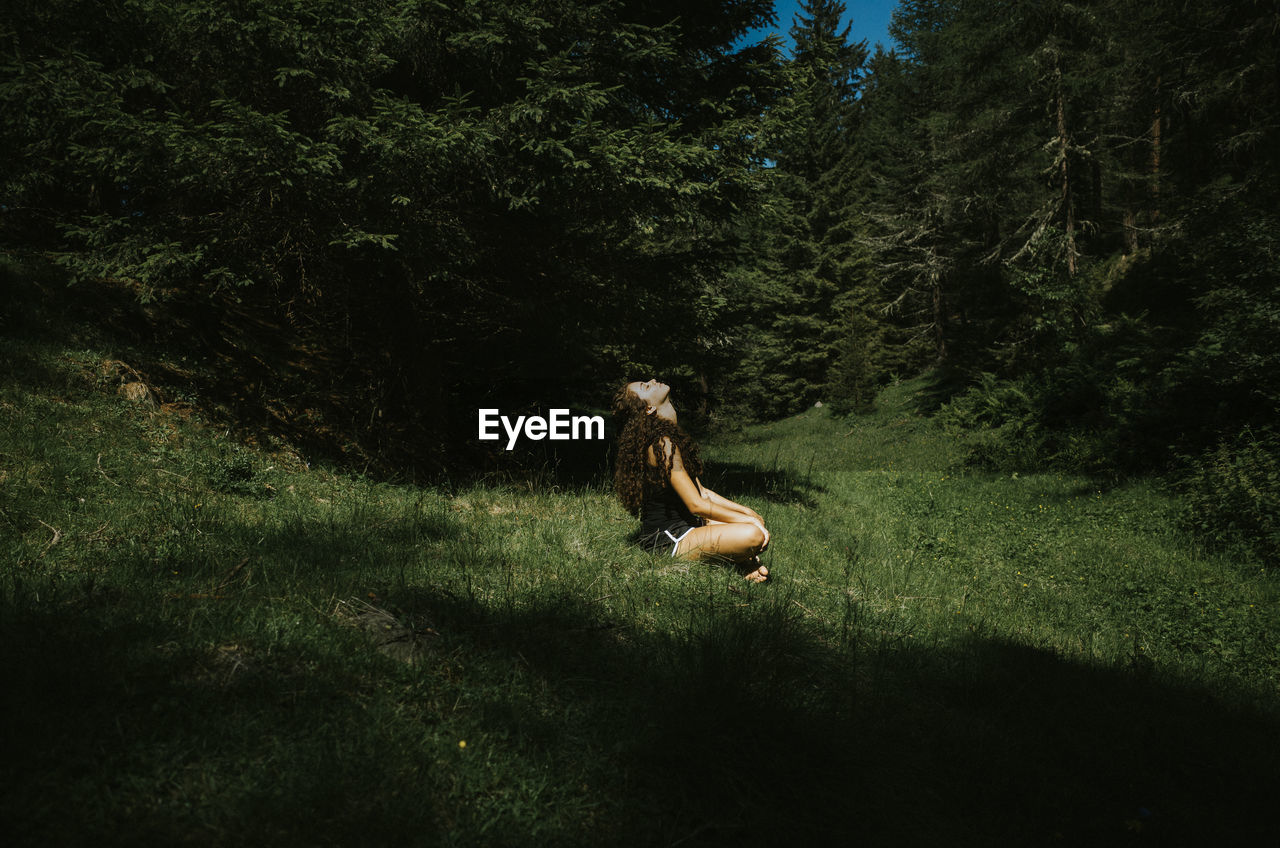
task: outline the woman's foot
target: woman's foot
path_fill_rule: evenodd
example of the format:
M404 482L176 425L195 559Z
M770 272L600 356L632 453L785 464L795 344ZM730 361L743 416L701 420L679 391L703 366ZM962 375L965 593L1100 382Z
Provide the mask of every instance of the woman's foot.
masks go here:
M759 583L767 581L769 576L769 571L767 567L760 563L759 557L755 557L744 564L745 573L744 577L748 582Z

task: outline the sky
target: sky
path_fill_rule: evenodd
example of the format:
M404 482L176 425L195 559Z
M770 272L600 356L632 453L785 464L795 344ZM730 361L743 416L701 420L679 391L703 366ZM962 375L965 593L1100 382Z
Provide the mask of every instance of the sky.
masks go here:
M894 46L887 32L892 12L897 5L897 0L844 0L846 10L845 23L851 23L850 40L854 42L865 39L869 50L874 51L875 43L880 42L888 49ZM801 0L775 0L775 8L778 20L777 26L756 31L748 35L745 40L757 40L774 31L782 35L787 48L792 45L788 34Z

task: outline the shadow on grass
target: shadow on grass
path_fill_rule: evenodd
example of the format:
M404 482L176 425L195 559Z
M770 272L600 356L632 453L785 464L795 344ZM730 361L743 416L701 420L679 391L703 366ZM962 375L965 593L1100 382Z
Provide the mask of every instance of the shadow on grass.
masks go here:
M14 384L40 388L48 392L58 393L77 387L65 371L50 367L48 356L37 356L22 348L20 344L0 336L0 381Z
M527 449L485 472L469 477L458 476L455 482L473 482L523 486L532 490L555 491L611 490L614 472L612 442L561 442L534 449ZM755 465L714 460L706 462L706 469L701 477L704 484L730 499L749 496L780 504L800 504L813 509L817 504L811 493L825 491L823 487L813 481L810 468L802 472L789 467Z
M243 644L179 645L171 626L159 616L130 615L107 596L54 608L18 612L6 603L0 664L7 691L3 698L5 733L0 810L8 845L388 844L409 831L429 842L439 830L422 805L411 811L391 802L398 777L419 767L426 754L406 751L378 727L362 704L360 670L332 655L332 645L285 649L267 657L253 655Z
M178 645L171 620L147 616L107 591L36 604L15 595L4 600L0 672L6 682L2 812L12 844L187 844L766 845L795 844L990 845L1271 844L1277 718L1135 669L1099 670L1038 650L976 636L928 648L884 635L878 622L862 620L844 647L825 640L779 585L746 596L718 590L693 598L667 629L622 628L572 593L498 602L406 585L383 602L404 621L431 622L432 642L415 667L378 656L350 632L323 618L316 630L255 648L253 634L233 636L236 612L222 612L227 642ZM455 741L465 731L473 746L462 754Z
M612 486L614 433L606 431L606 438L557 441L537 441L521 440L512 452L497 446L485 454L484 460L477 468L452 474L449 482L453 484L511 485L532 490L575 492L605 488Z
M381 335L367 328L361 341L351 344L344 331L298 318L266 290L256 288L205 295L174 292L145 304L126 281L83 281L71 287L64 272L42 260L0 260L0 332L18 344L37 343L92 349L145 385L153 399L183 412L193 410L243 443L266 447L287 444L314 462L326 462L388 480L429 479L442 473L436 442L447 435L437 411L415 391L437 390L436 363L415 359L404 363L380 347ZM27 375L10 371L16 382L36 385Z
M731 499L741 496L757 497L776 504L797 504L816 509L817 503L810 493L826 491L823 487L812 480L812 475L784 467L765 468L754 465L718 461L708 464L708 473L704 475L704 482L714 490Z
M1153 679L1139 671L1095 669L1019 645L978 638L934 649L878 642L839 649L821 641L787 601L710 605L687 631L674 636L621 634L571 606L533 610L494 621L466 607L423 598L450 626L474 635L499 665L503 656L527 668L559 698L578 705L572 724L547 723L516 694L510 699L496 693L482 709L507 732L551 751L569 743L608 755L618 823L639 844L732 845L814 844L855 839L884 844L1145 844L1203 844L1226 837L1261 838L1277 831L1266 815L1270 766L1279 752L1276 718L1225 705L1207 692Z

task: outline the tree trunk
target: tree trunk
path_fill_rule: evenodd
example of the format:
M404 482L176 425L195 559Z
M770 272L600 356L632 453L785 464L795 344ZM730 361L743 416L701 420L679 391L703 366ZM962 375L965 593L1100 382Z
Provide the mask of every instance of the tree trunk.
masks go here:
M1131 203L1125 206L1123 221L1124 251L1126 255L1136 252L1139 246L1137 224L1137 215Z
M1151 190L1152 208L1151 219L1153 227L1158 225L1160 221L1160 168L1162 133L1162 116L1159 95L1161 83L1161 78L1157 76L1156 85L1156 101L1151 128Z
M947 357L947 348L945 327L946 323L946 316L943 308L942 285L936 281L932 288L932 313L937 360L937 364L942 365Z
M1069 142L1066 128L1064 95L1061 80L1061 71L1055 59L1056 110L1061 182L1061 201L1065 215L1066 253L1067 270L1070 277L1076 274L1076 253L1075 238L1076 220L1071 195L1069 159Z

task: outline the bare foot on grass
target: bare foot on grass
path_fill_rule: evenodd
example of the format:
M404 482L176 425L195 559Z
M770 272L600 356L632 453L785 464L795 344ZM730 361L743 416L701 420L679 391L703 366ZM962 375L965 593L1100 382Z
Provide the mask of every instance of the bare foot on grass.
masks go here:
M769 576L769 571L767 567L760 563L759 558L755 557L744 564L745 569L751 569L744 573L744 577L748 582L759 583L767 581Z

